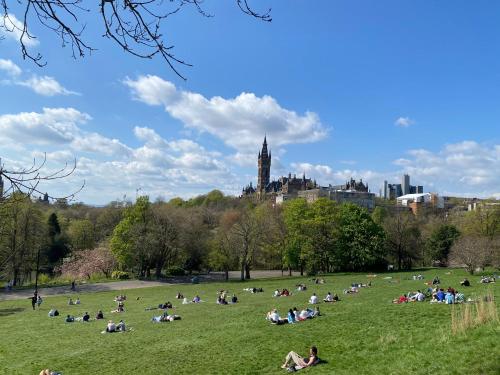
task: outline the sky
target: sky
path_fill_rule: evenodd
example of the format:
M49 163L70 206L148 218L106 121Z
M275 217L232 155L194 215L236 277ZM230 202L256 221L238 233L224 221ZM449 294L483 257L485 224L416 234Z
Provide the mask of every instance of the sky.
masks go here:
M384 181L400 183L402 174L409 173L412 185L424 185L424 191L451 196L500 197L500 2L484 1L296 1L261 0L249 2L257 10L271 9L272 22L263 22L242 13L234 1L205 0L203 9L214 17L204 17L189 5L163 22L163 33L175 56L194 66L175 65L186 80L179 78L161 58L139 59L128 54L103 35L103 24L92 2L82 1L91 11L80 18L85 24L84 39L96 50L82 58L72 58L70 45L63 48L60 39L31 18L30 33L37 38L27 41L30 52L43 54L44 67L22 59L17 34L0 29L0 151L4 169L22 168L47 156L46 173L76 161L76 170L71 176L39 186L53 196L64 196L86 184L75 200L98 205L146 194L155 199L187 198L216 189L238 196L246 184L257 181L257 156L265 134L273 156L271 171L272 179L290 173L315 178L321 185L340 184L352 177L369 183L370 190L378 195ZM22 13L12 3L12 14L20 20Z

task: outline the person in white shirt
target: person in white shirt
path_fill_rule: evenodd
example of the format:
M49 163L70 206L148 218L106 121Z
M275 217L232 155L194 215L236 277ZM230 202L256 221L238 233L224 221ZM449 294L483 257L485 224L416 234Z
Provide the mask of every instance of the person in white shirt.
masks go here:
M313 294L310 298L309 303L312 304L317 304L318 302L318 298L314 292Z
M332 302L334 301L333 296L331 293L332 292L328 292L327 296L325 297L324 302Z
M116 327L115 323L111 320L110 321L109 320L106 328L106 332L110 332L108 333L114 332L116 331Z

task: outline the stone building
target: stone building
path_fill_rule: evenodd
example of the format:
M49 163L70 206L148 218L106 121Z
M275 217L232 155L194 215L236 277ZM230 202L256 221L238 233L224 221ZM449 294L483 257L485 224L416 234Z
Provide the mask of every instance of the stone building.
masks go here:
M375 194L369 192L368 185L361 180L358 182L352 178L344 184L335 186L321 187L312 179L306 178L305 173L300 178L290 173L286 176L282 176L276 180L270 180L271 158L271 153L268 149L266 136L261 150L258 154L258 165L257 188L253 187L252 183L243 188L242 193L243 196L254 196L259 199L270 199L280 204L288 200L300 197L305 198L308 202L312 202L322 197L328 198L336 201L340 203L347 202L354 203L369 209L373 209L375 204Z

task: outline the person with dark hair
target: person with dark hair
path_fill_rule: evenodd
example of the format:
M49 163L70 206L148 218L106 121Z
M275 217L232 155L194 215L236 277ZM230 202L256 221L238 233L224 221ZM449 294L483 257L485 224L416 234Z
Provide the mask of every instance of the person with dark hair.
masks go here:
M285 368L289 368L290 371L294 371L308 367L316 365L318 362L317 352L318 353L317 347L313 346L310 349L308 358L304 358L293 351L289 352L286 357L284 364L280 367Z
M89 316L88 312L85 312L85 313L82 318L83 322L89 322L90 318L90 314Z
M74 317L70 315L67 315L66 320L65 318L65 322L70 323L74 322Z
M30 300L31 298L31 302L33 310L37 309L36 308L37 300L37 294L35 293L33 297L29 297Z
M462 286L466 286L466 287L470 286L470 283L468 279L466 278L460 283Z
M231 299L231 303L234 304L238 302L238 299L236 295L234 294L233 294Z
M103 319L104 319L103 313L102 310L99 310L96 315L96 320Z
M292 324L296 322L295 314L293 310L294 309L289 309L288 316L287 314L287 319L289 324Z

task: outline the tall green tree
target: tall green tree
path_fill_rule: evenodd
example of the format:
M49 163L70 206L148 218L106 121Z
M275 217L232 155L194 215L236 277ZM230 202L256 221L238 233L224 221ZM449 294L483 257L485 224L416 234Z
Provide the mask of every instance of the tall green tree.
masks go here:
M446 224L442 224L436 228L431 234L426 243L426 247L429 258L433 261L438 261L444 264L446 264L448 257L448 255L454 243L460 235L459 231L454 225Z
M375 223L366 209L350 203L341 205L338 217L339 222L336 243L335 259L337 263L336 266L342 270L351 271L359 271L373 268L382 265L386 256L385 237L385 232L381 225Z

